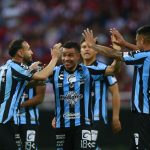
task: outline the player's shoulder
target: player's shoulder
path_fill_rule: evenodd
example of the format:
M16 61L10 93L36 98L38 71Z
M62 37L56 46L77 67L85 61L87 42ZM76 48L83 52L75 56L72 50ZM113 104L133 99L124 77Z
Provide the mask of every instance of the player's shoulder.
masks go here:
M84 72L88 71L88 69L92 67L88 66L87 66L81 63L81 64L78 65L77 70L79 71L83 71Z
M105 63L101 61L97 60L96 63L97 61L97 67L102 68L106 68L108 65Z
M133 57L136 58L134 57L138 58L142 58L146 59L144 58L150 59L150 50L134 50L136 51L123 52L123 56L124 58L127 57Z
M8 60L6 64L15 70L29 70L29 66L23 63L17 62L12 60Z
M107 66L107 64L99 60L96 60L96 61L98 65L102 65Z
M140 49L142 50L138 50L126 52L123 52L130 55L133 54L131 55L136 54L141 54L141 55L145 54L150 55L150 50L146 50Z
M77 68L78 68L78 70L82 69L86 69L88 67L85 65L86 64L80 63Z
M58 70L62 68L64 66L62 65L58 65L60 66L56 66L55 65L54 70Z

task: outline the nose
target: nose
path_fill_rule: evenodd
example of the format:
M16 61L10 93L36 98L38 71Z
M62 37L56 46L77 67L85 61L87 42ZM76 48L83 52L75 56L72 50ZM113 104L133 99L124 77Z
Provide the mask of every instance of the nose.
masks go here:
M85 51L89 51L90 47L88 46L86 46L85 49Z
M33 55L33 51L31 49L31 55Z
M65 61L70 60L70 58L71 57L67 56L65 57Z

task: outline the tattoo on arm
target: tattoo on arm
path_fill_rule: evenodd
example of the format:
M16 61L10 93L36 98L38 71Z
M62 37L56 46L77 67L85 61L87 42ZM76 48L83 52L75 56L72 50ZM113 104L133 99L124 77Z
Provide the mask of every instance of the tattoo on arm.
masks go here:
M118 60L122 60L122 52L121 52L118 50L113 49L105 46L94 44L93 43L92 48L95 49L97 51L99 51L97 52L108 57L114 58Z

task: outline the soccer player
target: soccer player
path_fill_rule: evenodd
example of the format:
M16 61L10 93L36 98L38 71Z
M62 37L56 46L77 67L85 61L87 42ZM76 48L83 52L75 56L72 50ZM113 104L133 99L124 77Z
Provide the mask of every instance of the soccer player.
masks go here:
M119 118L120 102L120 98L117 81L115 77L113 76L103 76L103 78L99 78L101 79L95 81L93 86L92 97L93 102L92 103L93 115L93 119L94 121L92 126L91 135L93 132L93 136L95 136L94 142L93 140L92 143L93 148L97 149L98 150L98 147L100 147L100 142L105 131L105 130L104 126L108 124L107 119L107 104L108 88L112 96L112 105L113 109L112 120L112 128L114 133L115 133L121 130L121 126ZM102 68L102 69L106 67L107 65L97 60L96 59L97 51L93 50L92 48L88 46L84 38L82 38L80 42L81 48L81 54L83 62L84 65L89 66L96 66Z
M80 47L78 43L74 42L68 42L63 45L62 56L62 61L63 65L58 66L54 68L53 76L51 78L53 85L55 96L55 102L56 110L55 114L56 122L56 148L57 150L61 149L66 150L80 150L82 149L87 150L91 149L91 130L92 114L91 105L92 107L91 94L94 80L101 78L105 74L111 74L115 72L116 67L114 62L111 66L106 66L102 68L94 66L89 66L88 68L82 64L77 64L80 60Z
M142 26L137 30L136 35L136 45L131 44L126 41L123 45L121 45L133 50L133 47L135 47L136 51L125 52L121 52L114 49L110 48L100 45L95 44L95 39L91 30L90 32L89 29L85 30L83 34L85 38L87 43L94 49L98 51L98 52L125 62L128 65L134 65L134 72L132 92L132 104L131 109L133 113L133 123L132 121L133 126L133 130L131 134L132 138L131 146L130 150L149 150L150 148L150 127L149 129L150 121L150 104L149 100L150 92L150 26ZM114 33L112 29L112 35L115 36L115 31ZM117 42L119 43L119 39ZM117 41L117 36L116 39Z
M34 72L33 67L35 67L35 64L29 67L24 64L24 61L30 57L32 57L33 53L31 49L29 44L24 40L15 40L10 44L9 49L9 53L12 58L12 59L7 61L6 64L0 67L0 134L0 149L3 150L16 150L16 144L14 138L14 132L12 123L14 111L14 107L18 105L19 102L27 84L31 79L36 80L44 80L51 74L53 69L57 62L61 53L60 54L61 43L54 45L52 52L52 59L48 65L42 70L38 72Z
M39 120L39 110L37 105L41 103L43 101L45 93L45 85L41 86L39 86L25 90L21 98L20 103L17 108L15 108L14 116L15 132L15 137L16 143L19 150L19 148L27 150L27 149L34 150L38 149L39 135L38 136Z
M43 99L44 99L46 86L43 84L44 85L39 85L35 87L31 88L26 88L22 96L21 95L21 100L19 101L19 105L15 108L14 115L15 133L15 138L18 149L19 150L26 150L28 149L33 150L37 150L39 145L39 137L38 133L39 123L39 113L38 104L42 103ZM32 58L24 60L26 61L23 63L28 65L31 64ZM38 70L40 71L42 67L40 65Z

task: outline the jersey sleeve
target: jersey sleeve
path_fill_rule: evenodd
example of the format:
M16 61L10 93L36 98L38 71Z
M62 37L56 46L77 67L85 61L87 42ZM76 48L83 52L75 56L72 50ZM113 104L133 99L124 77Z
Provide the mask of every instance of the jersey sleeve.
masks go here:
M138 65L142 64L147 57L148 57L148 53L143 51L137 50L138 51L124 52L123 53L123 61L128 65Z
M35 72L34 70L30 70L27 66L23 66L22 64L22 66L14 63L11 65L12 71L12 77L16 79L17 80L30 80Z
M117 84L117 80L115 76L107 76L106 79L107 77L108 86L111 86L115 84L116 82Z

